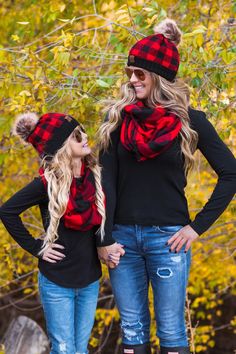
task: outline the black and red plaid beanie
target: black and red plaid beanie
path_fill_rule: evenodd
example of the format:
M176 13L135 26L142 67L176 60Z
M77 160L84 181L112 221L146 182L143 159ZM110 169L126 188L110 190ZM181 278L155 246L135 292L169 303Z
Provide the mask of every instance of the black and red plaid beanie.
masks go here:
M170 19L167 19L154 28L155 34L151 35L140 40L133 46L129 52L128 61L127 65L132 66L139 67L155 73L163 77L169 81L173 81L177 73L179 65L180 59L178 50L176 44L180 41L181 33L174 21Z
M79 124L74 118L68 115L60 113L48 113L43 115L39 118L35 113L25 113L17 117L14 128L14 133L21 137L25 141L32 144L39 154L42 159L45 155L53 156L61 148L66 140L73 131Z

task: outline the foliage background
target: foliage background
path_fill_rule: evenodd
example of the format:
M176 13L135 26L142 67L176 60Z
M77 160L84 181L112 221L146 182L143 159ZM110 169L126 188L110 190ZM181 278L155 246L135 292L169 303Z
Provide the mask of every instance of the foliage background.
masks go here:
M153 24L167 17L175 19L184 33L183 40L180 47L181 63L179 74L189 84L191 91L191 106L204 110L222 138L235 154L236 150L235 92L234 82L235 72L235 22L234 17L236 6L234 2L224 0L138 1L64 0L6 0L0 2L0 34L0 131L1 135L0 172L1 203L37 175L38 157L31 147L22 147L10 133L11 124L17 114L28 110L40 113L51 111L67 112L83 122L93 141L96 129L103 119L101 99L118 96L120 84L126 80L123 70L129 49L136 40L152 33ZM236 269L234 261L235 249L235 198L218 221L194 244L192 267L188 291L187 314L189 335L194 353L232 353L234 348L230 339L236 324L230 304L235 304L235 279ZM42 314L37 294L37 261L20 249L0 224L0 309L5 320L0 320L0 332L2 336L10 320L16 314L27 313L41 323ZM106 269L104 269L95 328L90 342L93 353L118 353L119 343L118 314L114 306ZM197 153L197 168L190 174L187 192L192 218L201 209L211 193L217 178L205 160ZM24 222L36 237L43 233L37 207L23 214ZM154 349L158 345L153 320L151 338ZM226 340L220 342L221 335Z

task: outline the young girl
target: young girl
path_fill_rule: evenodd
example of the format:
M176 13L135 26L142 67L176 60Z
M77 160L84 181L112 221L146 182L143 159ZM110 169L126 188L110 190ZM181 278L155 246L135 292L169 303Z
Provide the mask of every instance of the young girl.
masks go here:
M10 198L0 209L0 216L7 230L20 246L39 259L39 289L46 320L48 334L51 344L51 354L61 353L68 354L83 354L88 353L87 348L90 335L93 326L99 287L99 279L101 275L101 269L96 250L95 232L100 226L100 234L103 238L105 220L104 199L100 181L100 169L94 156L88 144L87 135L82 126L71 116L59 113L53 113L45 114L39 118L34 114L28 113L18 117L15 124L14 131L23 140L33 145L38 152L42 161L40 175ZM33 238L21 221L20 214L34 205L39 205L46 236L43 240Z
M106 197L107 212L104 240L100 241L99 258L108 261L102 245L112 245L115 241L123 244L125 253L117 267L110 270L111 283L121 318L123 354L151 354L150 342L150 320L148 296L149 282L153 288L155 315L157 326L157 334L160 340L161 354L190 354L185 325L185 298L190 262L190 247L193 241L213 224L228 205L236 190L236 162L233 155L222 141L203 112L191 109L188 101L189 93L185 84L176 78L179 64L179 54L177 48L181 34L175 22L167 19L156 28L156 33L140 40L130 49L126 71L129 81L122 86L122 98L107 105L108 115L100 130L101 142L101 162L103 169L103 184ZM194 153L196 149L200 150L218 175L218 181L210 198L202 210L196 216L194 221L190 220L184 189L187 183L187 173L194 163Z

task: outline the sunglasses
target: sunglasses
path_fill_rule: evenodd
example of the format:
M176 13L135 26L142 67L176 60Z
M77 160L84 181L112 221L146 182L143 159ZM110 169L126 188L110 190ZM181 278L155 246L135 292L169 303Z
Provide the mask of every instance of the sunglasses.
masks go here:
M139 79L137 80L144 81L146 77L146 76L145 72L143 70L139 69L132 69L128 67L125 67L125 71L129 79L132 77L132 76L134 72L135 76Z
M81 132L85 133L85 129L84 128L80 123L79 127L76 128L73 132L73 137L79 144L82 140L82 136Z

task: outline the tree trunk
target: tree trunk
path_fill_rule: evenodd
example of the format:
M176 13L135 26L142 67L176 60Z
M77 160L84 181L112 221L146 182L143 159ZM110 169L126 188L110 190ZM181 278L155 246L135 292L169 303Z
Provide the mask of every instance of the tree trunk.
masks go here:
M5 349L5 354L45 354L49 353L49 342L44 332L40 326L36 322L29 318L25 316L19 316L11 322L3 338L3 342Z

